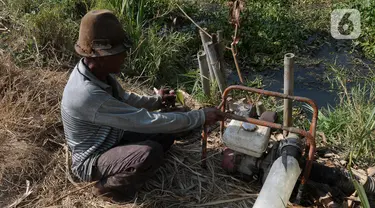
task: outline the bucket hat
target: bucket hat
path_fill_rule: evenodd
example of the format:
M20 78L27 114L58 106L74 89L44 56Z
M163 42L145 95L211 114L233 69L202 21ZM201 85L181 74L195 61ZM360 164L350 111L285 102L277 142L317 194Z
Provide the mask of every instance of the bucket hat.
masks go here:
M89 12L83 17L81 21L78 40L75 45L75 51L80 55L84 57L97 57L115 55L123 52L127 50L131 47L131 40L127 36L123 29L121 24L115 15L109 10L94 10Z

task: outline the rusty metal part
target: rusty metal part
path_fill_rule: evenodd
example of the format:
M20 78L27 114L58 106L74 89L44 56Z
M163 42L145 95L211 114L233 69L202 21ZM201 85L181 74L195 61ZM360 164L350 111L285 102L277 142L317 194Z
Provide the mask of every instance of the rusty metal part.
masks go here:
M230 91L237 90L241 90L259 94L287 99L295 101L303 102L309 104L313 110L313 114L311 123L309 131L293 127L287 127L280 124L270 122L256 119L243 117L231 114L226 114L228 118L238 120L255 124L283 130L294 133L299 134L305 137L307 141L306 146L307 151L308 149L308 155L304 172L302 177L301 184L304 185L309 177L311 169L312 163L316 149L315 137L318 114L318 110L317 106L314 101L308 98L288 95L276 92L259 89L253 88L238 85L234 85L225 89L225 90L222 96L222 101L218 108L225 112L226 106L226 100ZM224 126L224 120L221 123L221 135L223 134Z

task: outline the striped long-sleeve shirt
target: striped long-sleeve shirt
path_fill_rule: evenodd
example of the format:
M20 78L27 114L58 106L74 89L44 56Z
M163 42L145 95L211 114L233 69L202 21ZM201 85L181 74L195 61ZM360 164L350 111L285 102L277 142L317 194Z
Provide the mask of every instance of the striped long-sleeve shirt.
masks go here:
M202 110L191 111L186 113L168 113L150 112L160 108L161 104L161 98L157 96L153 97L147 96L139 96L133 93L129 93L125 92L113 76L108 76L107 83L102 82L93 75L81 60L74 69L64 90L61 106L61 112L65 136L69 147L72 152L72 169L75 174L84 181L91 181L92 167L95 163L98 157L104 152L118 144L125 131L129 131L141 133L175 133L193 129L202 125L205 120L204 114Z

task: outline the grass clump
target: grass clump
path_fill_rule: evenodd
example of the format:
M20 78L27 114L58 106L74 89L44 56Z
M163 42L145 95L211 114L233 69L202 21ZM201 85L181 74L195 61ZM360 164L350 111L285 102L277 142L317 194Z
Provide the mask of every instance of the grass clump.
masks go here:
M366 164L374 164L373 158L375 155L375 89L375 83L370 79L361 83L360 82L351 88L348 87L347 80L349 78L345 77L337 77L336 80L340 87L343 93L340 96L340 104L333 109L329 107L320 111L319 114L318 130L324 132L330 143L344 148L347 152L352 151L353 153L353 158Z
M317 38L312 38L312 43L306 44L306 41L315 34L327 34L329 30L329 20L331 9L324 0L314 1L289 1L271 0L267 1L255 0L244 1L244 8L240 16L240 26L238 32L239 41L238 45L240 62L248 62L241 68L248 68L249 64L257 67L277 65L284 54L291 51L295 53L304 51L318 43ZM226 39L231 42L234 31L234 27L229 22L229 8L224 1L217 1L217 8L203 13L207 17L207 21L203 21L203 26L209 28L212 32L220 29L224 30ZM227 56L230 57L229 51Z
M189 50L186 45L192 37L190 35L174 32L168 32L165 34L160 36L157 27L149 29L143 38L127 59L127 64L125 68L127 75L136 75L148 79L150 83L154 83L157 85L166 84L175 85L178 81L178 75L188 70L184 64L190 62Z
M60 50L62 52L69 51L73 51L73 46L78 36L78 23L68 17L64 13L66 8L62 7L52 4L44 4L40 7L40 11L36 14L26 14L24 17L27 23L25 28L29 36L35 37L36 41L41 47L41 48L47 45L56 50Z
M8 33L4 34L2 38L7 45L5 47L15 58L18 64L32 64L43 65L50 64L57 65L61 62L69 62L74 54L74 44L78 36L79 23L79 19L87 10L87 5L84 0L65 0L61 1L45 0L29 1L19 0L8 1L5 7L1 9L1 13L7 16L10 20L10 27ZM53 62L58 62L57 64Z

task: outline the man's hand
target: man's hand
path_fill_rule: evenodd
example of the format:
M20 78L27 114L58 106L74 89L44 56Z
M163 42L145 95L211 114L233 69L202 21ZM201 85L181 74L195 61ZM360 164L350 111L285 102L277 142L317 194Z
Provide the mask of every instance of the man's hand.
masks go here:
M221 121L225 119L225 114L219 110L215 108L204 108L203 110L205 114L205 125L212 125L216 123L217 121Z
M155 87L154 90L157 95L161 96L162 100L162 104L166 107L175 107L176 97L174 90L161 88L160 90L157 90Z

